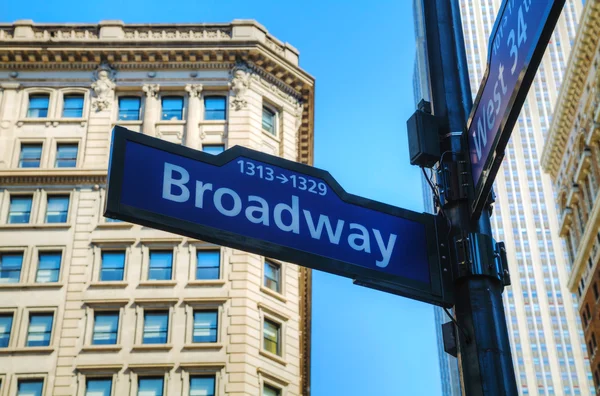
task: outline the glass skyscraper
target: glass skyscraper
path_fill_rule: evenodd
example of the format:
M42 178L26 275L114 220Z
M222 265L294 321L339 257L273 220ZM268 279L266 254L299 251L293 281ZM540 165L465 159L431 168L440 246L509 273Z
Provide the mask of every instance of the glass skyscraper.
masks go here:
M505 159L495 182L496 201L492 221L494 237L506 243L512 285L505 290L504 301L518 387L521 395L593 395L594 391L575 299L566 287L569 269L558 230L558 224L550 177L543 173L539 161L547 131L551 123L552 113L576 32L578 19L583 5L580 0L567 0L562 14L526 100L506 151ZM472 92L475 97L486 68L489 36L501 4L501 0L460 1L463 28ZM457 387L456 360L447 356L440 346L440 358L444 395L459 395ZM441 333L440 323L444 321L443 312L436 308L436 325ZM419 67L419 48L415 65L415 78L427 67ZM421 84L418 93L415 86L415 94L426 98ZM415 3L415 13L418 18L419 7ZM421 37L417 31L417 44Z

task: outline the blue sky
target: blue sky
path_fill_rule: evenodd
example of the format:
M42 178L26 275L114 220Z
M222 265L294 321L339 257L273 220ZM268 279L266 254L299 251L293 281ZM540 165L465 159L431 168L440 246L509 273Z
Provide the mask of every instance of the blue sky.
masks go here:
M3 23L20 19L32 19L37 22L97 22L104 19L120 19L127 23L228 22L234 19L256 19L280 40L288 42L300 50L300 65L316 78L315 166L328 170L348 192L416 211L422 211L421 183L418 169L409 165L406 137L406 120L413 113L412 80L414 45L411 1L383 0L358 2L350 0L287 2L278 1L190 0L163 2L152 0L103 1L43 0L16 1L0 0L0 18ZM312 355L312 396L347 395L401 395L432 396L441 395L432 307L425 304L353 285L350 280L314 271Z

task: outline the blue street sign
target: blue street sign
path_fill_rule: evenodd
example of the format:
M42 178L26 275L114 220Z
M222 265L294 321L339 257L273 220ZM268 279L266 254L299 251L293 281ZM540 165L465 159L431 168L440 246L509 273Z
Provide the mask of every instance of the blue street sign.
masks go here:
M441 226L434 215L413 212L347 194L327 172L238 146L215 156L133 132L120 127L114 127L109 170L108 195L105 215L247 251L352 278L360 284L440 305L451 305L448 295L444 294L443 281L449 278L440 266L437 231Z
M473 217L477 218L490 192L504 154L504 150L552 33L564 4L566 0L505 0L500 9L489 43L487 71L478 92L467 126L467 131L472 180L475 190L471 209Z

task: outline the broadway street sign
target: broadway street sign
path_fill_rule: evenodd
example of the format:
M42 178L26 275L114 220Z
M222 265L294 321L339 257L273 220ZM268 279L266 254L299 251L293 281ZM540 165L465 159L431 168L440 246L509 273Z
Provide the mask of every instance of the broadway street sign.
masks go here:
M564 4L566 0L505 0L501 8L489 41L488 64L486 74L481 85L468 122L468 142L472 176L475 194L471 209L473 218L477 219L490 192L498 170L504 155L504 151L540 62Z
M242 147L236 146L217 156L212 155L130 131L120 127L114 127L109 169L108 194L105 216L119 219L286 261L351 278L359 284L435 304L449 306L453 303L444 286L450 281L450 270L442 271L439 254L438 232L445 237L446 232L435 216L401 209L346 193L328 172Z

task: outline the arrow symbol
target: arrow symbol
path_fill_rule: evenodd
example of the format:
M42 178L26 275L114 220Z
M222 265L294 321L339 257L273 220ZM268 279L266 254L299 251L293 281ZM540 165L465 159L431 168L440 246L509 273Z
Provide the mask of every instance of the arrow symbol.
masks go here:
M281 183L284 184L288 181L288 179L285 175L281 174L276 177L277 179L281 180Z

